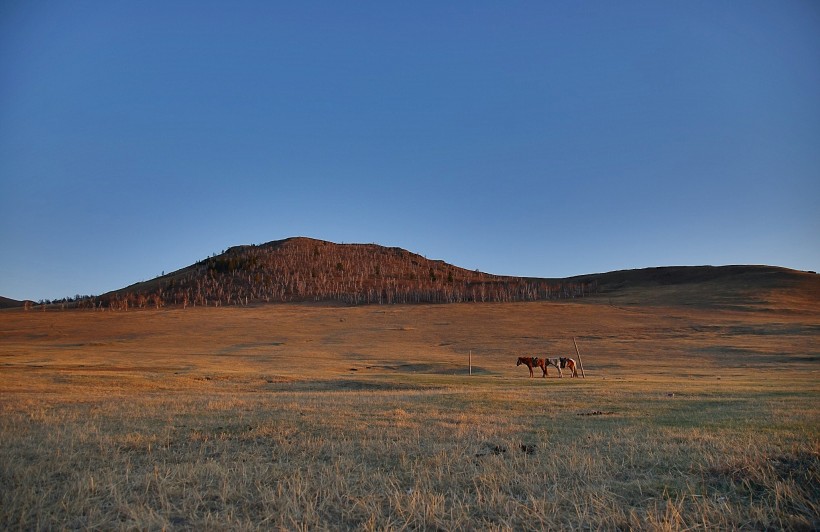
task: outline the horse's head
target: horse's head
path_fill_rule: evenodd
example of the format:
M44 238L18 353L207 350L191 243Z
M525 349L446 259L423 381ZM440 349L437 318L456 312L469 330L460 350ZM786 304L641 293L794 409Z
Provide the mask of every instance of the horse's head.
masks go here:
M517 361L516 366L520 366L522 363L522 359L520 356Z

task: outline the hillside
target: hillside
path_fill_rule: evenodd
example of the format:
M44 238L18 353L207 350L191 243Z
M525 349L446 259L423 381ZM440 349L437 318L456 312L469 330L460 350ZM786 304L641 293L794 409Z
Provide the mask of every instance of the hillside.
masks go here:
M372 244L339 244L307 238L296 237L256 246L235 246L223 253L159 278L109 293L84 303L90 305L119 308L173 305L212 306L266 303L319 301L346 304L369 304L531 301L583 297L596 290L594 279L579 280L542 279L499 276L464 269L438 260L431 260L403 249Z
M297 237L256 245L235 247L172 273L99 296L58 302L63 307L127 309L172 306L214 306L296 302L321 302L347 305L384 304L535 301L586 298L603 303L623 305L669 305L756 310L783 308L816 310L820 299L820 275L769 266L686 266L649 268L600 273L563 278L526 278L495 275L458 267L439 260L432 260L403 249L372 244L339 244L307 238Z
M24 304L24 302L0 296L0 309L22 307Z
M730 266L683 266L650 268L620 271L568 278L568 282L583 282L594 280L597 288L596 294L608 302L638 305L677 305L731 309L766 310L774 308L798 310L817 310L820 305L820 276L810 272L797 271L780 267L757 265L734 265Z

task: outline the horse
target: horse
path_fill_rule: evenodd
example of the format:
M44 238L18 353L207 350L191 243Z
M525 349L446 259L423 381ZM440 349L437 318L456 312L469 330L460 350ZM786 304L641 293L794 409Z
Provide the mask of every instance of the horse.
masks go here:
M576 362L571 358L560 357L560 364L561 368L566 368L570 369L571 373L571 377L578 377L576 366Z
M562 371L562 367L560 364L560 358L544 358L546 365L545 370L550 365L556 368L559 374L559 378L563 378ZM548 376L548 371L547 374Z
M529 375L531 379L534 375L533 370L534 367L540 367L543 372L542 378L546 377L547 373L545 360L537 357L518 357L517 361L516 366L523 364L527 366L529 370Z

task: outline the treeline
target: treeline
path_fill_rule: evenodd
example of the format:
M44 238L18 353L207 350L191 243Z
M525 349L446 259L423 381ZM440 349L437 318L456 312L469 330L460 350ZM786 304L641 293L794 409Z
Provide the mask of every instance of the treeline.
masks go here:
M216 306L309 301L334 301L349 305L382 304L535 301L583 297L598 290L595 282L569 282L496 276L459 268L440 261L433 261L399 248L389 248L372 244L336 244L304 238L297 238L256 246L235 247L178 272L110 294L75 301L73 307L124 310L135 308L160 308L164 306Z

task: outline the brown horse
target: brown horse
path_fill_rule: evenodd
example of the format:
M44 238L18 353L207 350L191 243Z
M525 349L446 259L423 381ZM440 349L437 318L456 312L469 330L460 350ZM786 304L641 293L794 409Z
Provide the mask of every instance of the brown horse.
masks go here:
M578 373L576 367L576 362L571 358L560 357L560 364L561 368L568 368L571 372L571 377L578 377Z
M523 364L527 366L529 370L529 375L531 379L534 375L533 368L535 367L539 367L542 369L543 373L542 377L546 377L547 373L545 360L537 357L518 357L517 361L516 366Z

